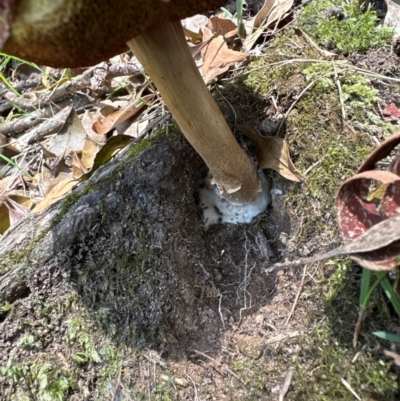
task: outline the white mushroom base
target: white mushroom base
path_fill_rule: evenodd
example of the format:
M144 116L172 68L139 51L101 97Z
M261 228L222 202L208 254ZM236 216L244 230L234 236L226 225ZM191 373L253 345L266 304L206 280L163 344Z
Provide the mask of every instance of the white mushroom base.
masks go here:
M259 172L259 177L262 184L262 190L257 196L254 202L243 204L234 204L225 199L220 193L219 189L215 186L209 185L210 177L205 178L205 187L200 189L200 204L203 210L204 227L208 229L211 225L229 223L233 224L250 223L253 219L255 217L265 211L269 203L269 198L270 186L268 180L262 172Z

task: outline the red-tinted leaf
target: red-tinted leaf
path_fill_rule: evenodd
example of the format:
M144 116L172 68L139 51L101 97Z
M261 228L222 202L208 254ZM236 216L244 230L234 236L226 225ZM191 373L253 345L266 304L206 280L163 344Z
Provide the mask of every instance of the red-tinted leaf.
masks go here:
M400 265L400 242L396 226L382 226L382 230L368 230L378 224L400 215L400 177L397 173L399 163L394 163L389 171L373 170L379 160L389 155L391 151L400 141L400 132L393 135L384 142L375 150L371 154L359 169L357 174L345 182L341 187L336 199L336 204L340 229L345 241L349 243L356 240L360 235L364 235L367 242L378 242L383 238L391 238L392 242L376 250L352 256L354 260L364 267L374 270L388 270ZM380 184L376 190L376 183Z

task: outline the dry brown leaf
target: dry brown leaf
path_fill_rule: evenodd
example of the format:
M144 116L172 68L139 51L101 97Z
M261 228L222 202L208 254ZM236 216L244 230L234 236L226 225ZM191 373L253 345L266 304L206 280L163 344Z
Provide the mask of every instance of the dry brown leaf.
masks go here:
M255 129L246 125L238 126L245 134L248 137L256 144L258 163L262 169L272 169L291 181L302 182L303 178L294 166L290 158L289 149L287 142L281 138L277 137L264 137Z
M73 153L72 158L72 174L75 179L77 179L88 172L92 167L97 154L103 146L94 142L88 138L86 138L85 144L81 154Z
M93 142L104 145L107 139L107 135L105 134L100 135L93 130L93 124L95 123L95 119L88 110L86 110L82 118L82 124L86 132L87 137L91 139Z
M118 125L132 117L138 118L140 115L149 102L154 98L154 94L143 96L143 97L130 103L121 109L116 111L108 116L100 119L93 124L93 128L96 133L100 135L103 135L109 132L113 129Z
M255 31L250 34L244 41L244 46L246 50L250 50L258 39L265 29L269 27L283 17L286 12L290 10L295 0L266 0L263 7L260 10L254 19L253 28Z
M275 4L277 0L266 0L264 4L260 10L256 15L254 19L254 22L253 27L256 28L260 27L267 19L271 12L271 11Z
M12 187L13 183L14 184L14 186L17 181L15 177L11 176L5 176L7 177L3 177L0 181L0 195L4 194L9 191Z
M27 197L23 197L17 196L16 195L15 200L11 197L7 196L5 201L5 205L8 209L9 213L10 226L12 226L18 222L19 221L27 217L30 213L30 212L29 208L19 203L18 200L21 201L25 201L30 199Z
M275 0L275 3L273 7L268 16L266 23L266 27L268 27L282 18L291 8L293 6L294 0Z
M235 51L229 49L222 36L213 37L212 31L208 28L204 28L203 33L203 39L205 42L211 38L212 38L207 45L202 48L201 52L203 59L203 64L201 71L204 81L207 83L211 81L228 70L230 66L247 58L247 54Z
M291 262L277 263L266 269L266 273L269 273L289 267L294 267L306 264L311 264L342 255L361 255L378 250L392 244L398 244L400 240L400 214L386 220L384 220L377 224L376 224L360 235L353 241L332 250L331 251L308 258L302 258Z
M58 133L52 146L48 150L57 156L61 156L62 157L66 154L70 152L80 152L83 148L86 135L84 128L81 121L74 110L72 110L63 127Z
M32 213L39 213L47 207L63 198L66 194L70 192L80 181L73 178L67 178L58 183L47 195L41 202L36 205L32 211Z
M78 179L83 175L87 173L87 171L84 167L81 160L78 155L74 152L73 152L71 156L71 160L72 174L73 178Z
M237 30L237 27L232 20L228 19L218 18L220 17L212 16L207 24L207 28L209 28L215 36L221 35L224 36L229 33L235 30Z
M54 176L53 172L47 168L43 166L40 173L36 174L34 178L39 188L40 193L45 197L58 183L67 179L71 178L71 171L65 172L61 172Z
M5 203L7 196L3 195L0 195L0 234L3 234L10 226L10 221L9 212L8 208Z
M201 43L202 39L202 30L208 22L208 18L204 15L198 14L197 15L184 19L182 23L185 34L190 40L194 44Z

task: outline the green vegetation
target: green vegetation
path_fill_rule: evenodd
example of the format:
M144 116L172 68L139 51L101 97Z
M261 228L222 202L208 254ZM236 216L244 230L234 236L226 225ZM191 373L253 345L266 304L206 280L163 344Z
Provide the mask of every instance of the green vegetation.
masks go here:
M355 52L364 52L372 48L385 47L390 47L390 41L393 35L393 29L385 26L377 25L377 21L376 12L370 8L364 11L359 8L358 1L351 1L341 0L337 1L325 0L313 1L305 7L299 18L299 26L302 28L322 45L328 49L336 51L341 54L347 54Z

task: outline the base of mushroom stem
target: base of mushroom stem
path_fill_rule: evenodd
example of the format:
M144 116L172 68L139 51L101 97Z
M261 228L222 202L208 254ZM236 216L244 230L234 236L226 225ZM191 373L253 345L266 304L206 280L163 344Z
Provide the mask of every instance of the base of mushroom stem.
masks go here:
M200 204L203 210L203 219L205 228L208 228L212 225L229 223L233 224L250 223L253 219L255 217L264 212L268 205L270 200L270 184L262 171L259 171L258 175L262 185L262 191L258 193L254 201L250 203L240 204L229 202L220 192L216 185L211 185L211 177L208 175L204 181L203 187L200 190Z

